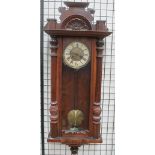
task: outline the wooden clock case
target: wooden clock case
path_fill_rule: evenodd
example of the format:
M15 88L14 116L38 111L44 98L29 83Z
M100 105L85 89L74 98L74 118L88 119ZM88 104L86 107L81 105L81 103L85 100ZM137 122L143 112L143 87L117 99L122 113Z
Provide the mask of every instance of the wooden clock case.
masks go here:
M101 111L100 104L101 89L102 69L103 45L104 47L103 38L104 38L111 34L106 27L105 22L100 20L93 24L93 14L96 12L92 9L85 9L90 4L86 2L64 2L67 7L60 7L59 11L61 14L60 18L61 22L58 24L56 19L48 19L48 22L44 28L44 30L51 38L50 45L51 43L51 84L52 82L51 91L50 124L50 131L48 139L48 142L60 142L69 145L73 154L77 153L78 147L84 144L93 143L102 143L102 138L100 132L100 115ZM84 44L88 47L91 56L90 61L87 65L82 68L77 70L70 68L63 63L63 52L67 45L73 41L77 41ZM82 130L74 132L70 132L67 121L67 115L69 111L75 109L81 110L84 114L84 120L81 126Z

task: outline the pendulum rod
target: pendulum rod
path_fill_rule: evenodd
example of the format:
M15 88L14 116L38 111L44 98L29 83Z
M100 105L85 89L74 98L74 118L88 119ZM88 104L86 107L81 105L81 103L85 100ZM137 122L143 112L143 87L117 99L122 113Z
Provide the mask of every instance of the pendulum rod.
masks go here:
M74 73L74 110L77 110L78 102L78 70L75 70Z

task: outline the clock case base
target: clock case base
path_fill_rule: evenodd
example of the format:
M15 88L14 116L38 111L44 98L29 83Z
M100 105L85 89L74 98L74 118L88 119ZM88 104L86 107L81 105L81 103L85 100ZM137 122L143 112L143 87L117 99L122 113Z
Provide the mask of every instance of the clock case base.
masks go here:
M89 131L87 130L78 131L62 130L62 136L60 137L51 137L51 134L49 133L47 141L50 142L58 142L63 143L69 145L73 144L80 145L92 143L102 143L102 138L100 134L98 137L93 137L89 136Z

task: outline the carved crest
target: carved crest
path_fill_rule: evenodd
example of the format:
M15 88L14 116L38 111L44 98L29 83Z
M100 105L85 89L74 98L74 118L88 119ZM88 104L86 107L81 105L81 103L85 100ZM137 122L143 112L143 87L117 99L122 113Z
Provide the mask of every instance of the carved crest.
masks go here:
M71 20L66 24L65 29L72 30L78 30L76 31L85 30L90 30L90 26L89 28L88 23L85 23L87 22L82 19L78 18L75 18Z

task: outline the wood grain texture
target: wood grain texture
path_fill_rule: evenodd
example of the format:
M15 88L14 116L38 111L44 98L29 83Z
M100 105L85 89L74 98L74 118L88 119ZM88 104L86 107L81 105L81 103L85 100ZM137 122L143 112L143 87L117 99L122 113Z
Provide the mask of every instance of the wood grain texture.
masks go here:
M46 29L45 32L50 35L61 36L69 36L73 37L71 36L85 37L98 38L102 38L102 39L110 35L111 33L111 32L95 31L90 30L86 31L78 32L80 31L72 30L68 30L62 29L52 30Z
M59 112L59 117L58 128L59 136L61 136L62 125L61 121L62 123L62 52L63 40L62 38L58 38L58 44L57 59L57 72L56 77L57 81L57 85L56 90L57 88L56 95L57 100L58 104Z

